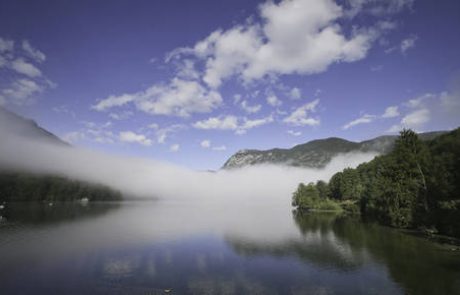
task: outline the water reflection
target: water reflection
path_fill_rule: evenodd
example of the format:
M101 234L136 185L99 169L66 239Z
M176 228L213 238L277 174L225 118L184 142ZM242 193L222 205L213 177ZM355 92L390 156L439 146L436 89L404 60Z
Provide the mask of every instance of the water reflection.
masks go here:
M96 217L107 213L115 209L120 207L120 203L114 202L94 202L90 203L78 202L65 202L51 203L29 202L19 202L15 203L6 203L0 213L3 218L2 221L3 224L10 223L31 224L35 225L48 224L53 224L86 218Z
M294 257L302 260L305 264L337 271L351 272L372 266L382 269L389 274L393 282L403 289L405 294L460 294L460 255L446 248L401 232L374 224L363 223L359 218L341 215L324 213L302 213L294 211L293 218L303 237L302 239L294 239L281 244L261 244L229 239L229 241L237 253L248 256L257 256L266 255L282 257Z
M134 203L90 205L86 207L76 204L61 206L8 208L8 223L0 226L0 282L3 294L165 294L165 289L171 294L459 294L460 260L458 254L447 252L423 240L375 225L362 223L359 219L331 214L295 214L275 204L246 204L234 207L205 204L164 202Z

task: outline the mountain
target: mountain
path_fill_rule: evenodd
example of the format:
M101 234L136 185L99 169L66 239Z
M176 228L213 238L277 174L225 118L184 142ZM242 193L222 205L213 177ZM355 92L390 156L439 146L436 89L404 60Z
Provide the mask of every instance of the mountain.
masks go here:
M278 148L267 150L258 150L250 149L240 150L229 158L221 169L226 169L239 168L250 165L269 164L278 164L292 166L318 168L324 167L330 162L332 158L341 153L358 152L375 152L381 154L385 154L392 150L395 141L399 136L381 136L373 139L360 142L356 142L334 137L310 141L304 144L297 145L290 149L282 149ZM422 140L430 140L446 132L443 131L420 133L419 135Z
M44 129L38 125L35 121L28 119L22 117L5 109L5 108L0 107L0 134L13 135L19 137L24 138L35 141L56 144L60 145L71 146L65 142L55 135Z

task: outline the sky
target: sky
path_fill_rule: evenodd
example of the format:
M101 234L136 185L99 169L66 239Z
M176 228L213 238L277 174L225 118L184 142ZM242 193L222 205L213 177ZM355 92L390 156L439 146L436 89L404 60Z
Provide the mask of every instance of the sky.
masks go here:
M48 1L0 0L0 105L25 117L34 119L38 124L74 145L102 152L155 159L198 170L219 169L229 156L242 149L288 148L311 140L333 136L358 141L397 132L403 128L411 128L419 132L452 129L460 126L460 2L456 0L295 0L269 1L241 0L224 1L134 0L93 1L85 0Z

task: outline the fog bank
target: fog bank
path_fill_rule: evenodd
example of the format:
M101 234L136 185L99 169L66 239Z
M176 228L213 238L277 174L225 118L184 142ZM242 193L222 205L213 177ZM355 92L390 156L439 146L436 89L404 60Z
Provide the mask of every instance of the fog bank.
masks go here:
M223 170L216 172L198 172L163 162L140 158L117 156L75 147L70 147L55 145L43 142L32 141L10 134L2 136L3 140L0 145L0 166L9 169L16 169L38 173L56 174L75 179L104 184L121 191L128 196L135 196L147 198L189 199L204 199L208 201L237 200L241 201L258 198L268 201L284 200L289 198L299 182L306 182L320 180L328 180L336 172L348 167L354 167L363 162L371 160L376 154L370 153L363 153L343 154L334 158L324 169L309 169L277 166L273 165L253 166L241 169Z

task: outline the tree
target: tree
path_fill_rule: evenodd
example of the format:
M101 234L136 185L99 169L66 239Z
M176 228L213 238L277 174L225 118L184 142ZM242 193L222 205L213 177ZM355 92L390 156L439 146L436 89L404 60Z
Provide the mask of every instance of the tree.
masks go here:
M292 205L297 207L300 209L309 209L313 208L320 198L318 190L313 182L308 184L309 185L305 185L302 183L298 185L298 189L294 192L292 201Z
M327 183L321 180L319 180L318 182L317 180L316 187L318 191L319 195L319 196L321 199L325 199L328 198L329 192L329 188Z

